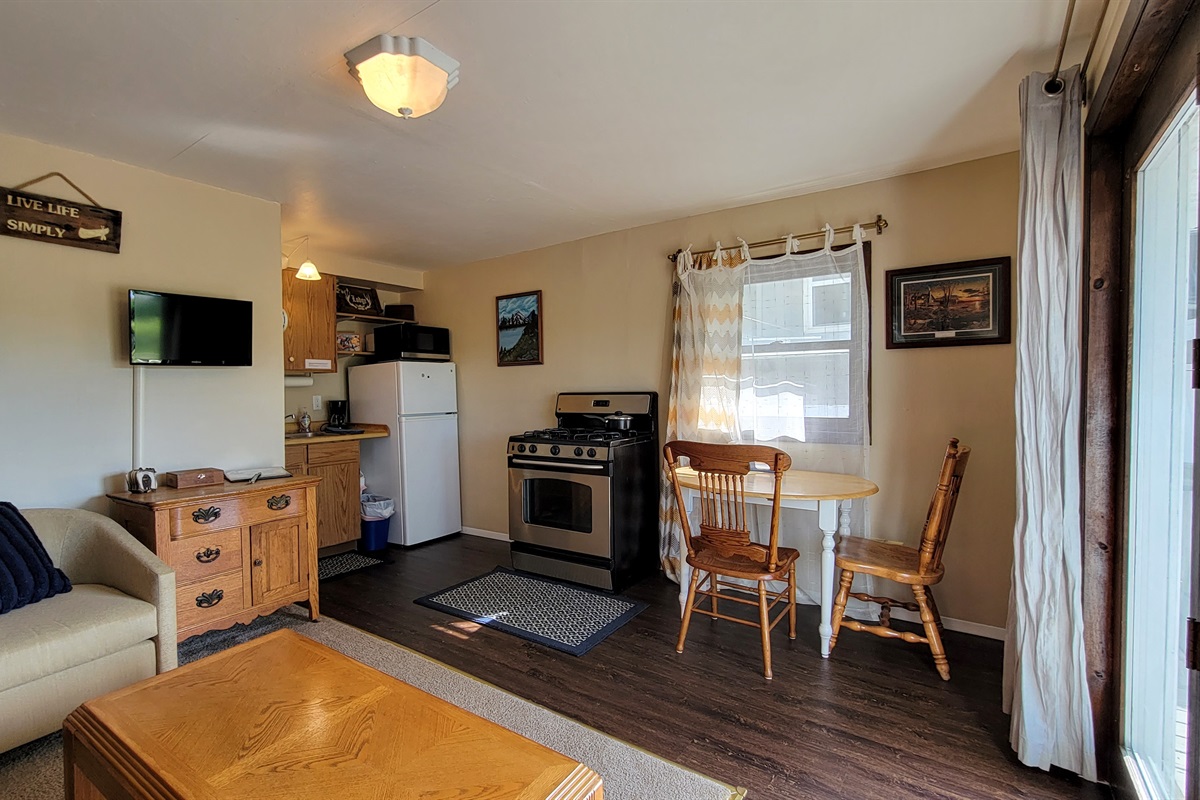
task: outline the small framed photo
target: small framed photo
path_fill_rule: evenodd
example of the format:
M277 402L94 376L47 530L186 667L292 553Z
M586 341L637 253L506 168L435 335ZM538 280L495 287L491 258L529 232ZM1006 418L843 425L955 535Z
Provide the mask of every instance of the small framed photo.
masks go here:
M383 316L383 310L377 292L374 288L345 284L339 282L336 287L336 314L353 314L373 316Z
M336 348L339 353L355 353L363 351L363 337L361 333L355 332L335 332L336 344Z
M1007 257L995 258L886 271L887 349L902 348L1010 343L1011 287L1011 259Z
M497 297L497 366L536 365L543 363L542 327L542 292L540 290Z

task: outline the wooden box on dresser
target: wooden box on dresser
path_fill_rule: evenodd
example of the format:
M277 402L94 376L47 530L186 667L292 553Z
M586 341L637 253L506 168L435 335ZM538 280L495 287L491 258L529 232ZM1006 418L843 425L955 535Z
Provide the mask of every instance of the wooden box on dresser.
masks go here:
M307 601L311 620L318 618L317 541L317 477L305 476L244 483L235 483L179 489L166 488L143 494L109 493L112 517L176 571L178 640L253 619L294 602Z

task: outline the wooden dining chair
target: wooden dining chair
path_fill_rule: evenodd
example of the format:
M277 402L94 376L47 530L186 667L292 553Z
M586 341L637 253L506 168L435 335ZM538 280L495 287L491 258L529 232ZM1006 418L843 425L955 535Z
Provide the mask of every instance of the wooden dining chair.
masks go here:
M676 497L687 551L686 562L693 568L676 651L682 654L692 612L760 628L765 678L772 679L770 632L787 613L790 639L795 639L795 562L800 554L795 549L778 546L781 484L784 472L791 467L791 458L782 450L762 445L725 445L672 440L663 449ZM746 477L754 463L766 464L775 476L769 539L766 544L753 542L748 528L745 492ZM698 477L700 508L699 535L693 535L678 472L685 457ZM721 614L718 602L722 600L758 607L757 622ZM721 576L757 582L757 601L719 591L723 588L749 592L748 587L722 580ZM768 600L767 580L786 581L787 587ZM787 606L771 621L770 612L782 601ZM700 608L706 597L710 600L711 609Z
M836 550L835 565L841 569L839 589L834 601L830 650L835 646L841 628L869 632L882 637L898 638L911 643L929 644L937 670L944 681L950 678L949 666L941 640L942 623L930 586L941 581L944 574L942 555L971 449L952 437L947 447L937 486L932 497L918 549L895 543L854 537L843 537ZM909 602L850 591L854 576L859 573L874 575L910 586L916 602ZM879 625L868 625L843 616L849 597L881 605ZM925 636L895 630L890 627L890 610L893 605L919 613Z

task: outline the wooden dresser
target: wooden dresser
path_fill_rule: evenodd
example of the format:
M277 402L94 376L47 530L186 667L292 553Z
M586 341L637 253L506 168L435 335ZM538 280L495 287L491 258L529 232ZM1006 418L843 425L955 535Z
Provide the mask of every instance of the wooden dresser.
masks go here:
M180 489L162 488L146 494L110 493L111 516L176 571L178 639L252 620L293 602L307 601L311 620L318 618L317 543L317 486L321 479L315 475Z

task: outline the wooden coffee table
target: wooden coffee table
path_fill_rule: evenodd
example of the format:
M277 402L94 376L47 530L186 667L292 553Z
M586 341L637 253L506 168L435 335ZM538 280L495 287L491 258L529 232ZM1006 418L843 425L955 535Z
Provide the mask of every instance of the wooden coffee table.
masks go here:
M603 800L601 777L580 763L288 630L284 629L83 704L64 721L66 797L79 800L218 799L356 800L370 798L569 800Z

